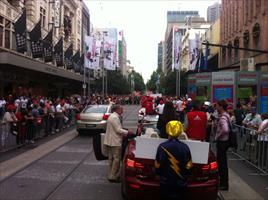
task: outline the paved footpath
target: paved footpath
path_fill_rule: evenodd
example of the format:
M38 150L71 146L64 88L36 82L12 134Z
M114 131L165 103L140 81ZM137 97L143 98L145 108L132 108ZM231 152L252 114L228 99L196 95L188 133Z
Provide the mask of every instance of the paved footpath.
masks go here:
M77 132L72 130L70 130L64 134L48 142L41 145L22 154L3 162L0 165L0 182L18 171L22 170L24 168L33 162L39 159L63 145L73 139L77 136Z

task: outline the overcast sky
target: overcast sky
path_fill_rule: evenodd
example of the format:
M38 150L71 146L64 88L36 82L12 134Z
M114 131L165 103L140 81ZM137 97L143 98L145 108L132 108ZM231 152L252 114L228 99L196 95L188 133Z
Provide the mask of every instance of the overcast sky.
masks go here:
M167 21L166 17L167 11L186 10L195 10L199 11L200 16L206 18L206 13L207 7L221 0L173 0L169 1L165 0L116 0L118 1L110 0L84 0L89 9L92 23L94 28L116 28L119 30L123 30L127 45L127 59L130 60L131 64L137 72L141 73L146 83L152 73L157 67L157 46L160 41L164 39Z

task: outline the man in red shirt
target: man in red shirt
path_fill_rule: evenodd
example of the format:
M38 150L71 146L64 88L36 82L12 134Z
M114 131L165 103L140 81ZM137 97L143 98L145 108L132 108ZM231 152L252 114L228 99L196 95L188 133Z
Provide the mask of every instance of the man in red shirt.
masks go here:
M193 104L193 110L187 113L186 117L185 118L184 127L187 135L189 139L198 140L204 141L206 138L206 132L207 120L207 116L205 112L201 111L201 103L198 101L194 101Z

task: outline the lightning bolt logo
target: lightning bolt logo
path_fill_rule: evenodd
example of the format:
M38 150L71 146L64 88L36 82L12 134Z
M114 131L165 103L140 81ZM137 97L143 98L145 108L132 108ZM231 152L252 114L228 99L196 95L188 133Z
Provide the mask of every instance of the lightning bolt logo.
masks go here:
M168 154L169 158L168 158L171 164L171 168L174 170L176 174L182 178L183 178L180 172L181 170L179 166L178 167L179 162L170 152L163 147L161 148Z

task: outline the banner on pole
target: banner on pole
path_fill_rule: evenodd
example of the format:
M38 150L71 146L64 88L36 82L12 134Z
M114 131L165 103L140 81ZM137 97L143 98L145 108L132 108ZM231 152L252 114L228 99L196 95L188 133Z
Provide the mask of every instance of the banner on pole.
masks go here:
M173 67L176 69L180 69L180 63L182 48L182 32L178 27L174 26L173 29L173 37L174 35L173 40Z

